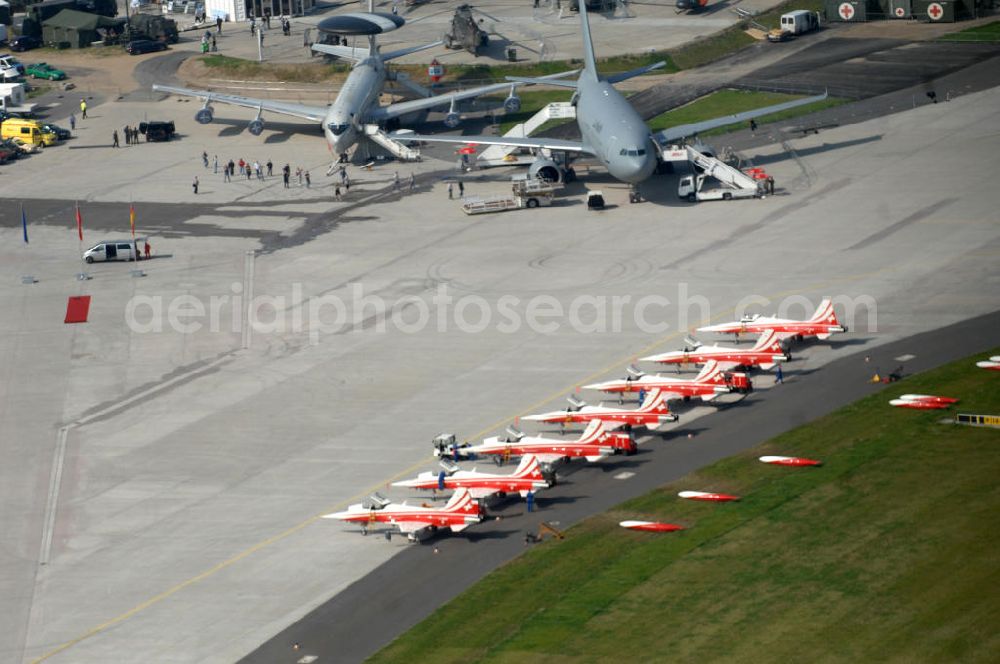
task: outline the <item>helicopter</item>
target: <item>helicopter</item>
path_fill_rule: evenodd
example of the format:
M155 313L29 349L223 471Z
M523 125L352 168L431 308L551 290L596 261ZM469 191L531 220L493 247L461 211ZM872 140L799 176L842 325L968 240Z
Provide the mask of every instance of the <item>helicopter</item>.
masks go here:
M444 35L442 39L446 48L453 49L464 49L478 57L480 49L489 45L489 34L481 28L475 17L473 12L482 13L466 3L457 7L453 16L449 32Z

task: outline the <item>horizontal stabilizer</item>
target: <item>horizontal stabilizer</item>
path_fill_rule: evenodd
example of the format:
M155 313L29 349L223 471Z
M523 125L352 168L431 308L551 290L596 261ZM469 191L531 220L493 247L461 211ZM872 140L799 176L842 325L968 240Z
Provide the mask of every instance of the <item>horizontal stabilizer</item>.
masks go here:
M701 122L675 126L653 134L654 139L661 145L673 144L683 138L693 136L704 131L728 125L746 122L752 119L821 101L827 99L828 93L821 95L808 97L731 115L712 119Z
M368 50L346 46L315 43L311 47L313 51L333 56L358 62L369 56Z
M612 84L630 79L655 70L660 69L666 66L666 61L661 61L656 63L628 71L610 75L606 77L607 82L612 83Z
M529 84L536 84L575 89L577 88L577 81L573 80L558 80L554 78L546 77L530 77L506 76L507 81Z
M382 60L385 62L417 52L438 46L443 44L442 40L427 44L391 51L386 53L382 53Z

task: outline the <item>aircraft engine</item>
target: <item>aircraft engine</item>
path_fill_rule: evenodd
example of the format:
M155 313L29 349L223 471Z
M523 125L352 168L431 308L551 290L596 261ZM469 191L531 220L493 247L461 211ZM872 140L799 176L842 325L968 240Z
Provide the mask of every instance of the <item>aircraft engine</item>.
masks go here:
M455 112L449 112L444 119L444 123L446 127L450 128L454 128L458 127L461 121L460 115Z
M203 124L208 124L212 122L214 117L214 109L210 105L206 105L196 112L195 117L196 122Z
M529 177L536 178L540 178L548 182L558 183L563 182L564 175L564 171L558 164L551 160L543 159L536 159L529 167L528 171Z
M257 118L248 123L247 129L251 135L256 136L260 136L264 129L264 124L263 119Z
M504 100L503 106L506 113L516 113L520 111L521 107L521 99L517 96L512 94Z

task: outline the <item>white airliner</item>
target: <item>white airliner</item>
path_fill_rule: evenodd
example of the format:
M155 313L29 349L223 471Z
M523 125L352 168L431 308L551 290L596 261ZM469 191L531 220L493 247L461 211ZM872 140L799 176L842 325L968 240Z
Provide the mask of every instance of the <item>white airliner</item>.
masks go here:
M654 134L624 96L615 89L613 84L663 67L666 63L660 62L630 71L603 77L597 71L586 2L580 2L580 13L585 67L576 80L550 80L521 77L508 77L509 81L542 84L573 89L572 103L576 106L576 118L582 140L576 141L539 137L409 135L408 139L433 142L485 144L537 149L564 156L555 160L542 154L529 167L529 174L548 179L565 179L573 160L582 156L590 156L602 163L613 177L634 186L650 177L656 168L661 148L709 129L740 122L825 99L826 94L791 101L698 123L672 127Z
M322 32L368 36L369 45L367 49L317 43L312 45L312 50L354 61L354 65L333 103L325 107L262 99L156 84L152 88L157 91L202 99L205 105L195 113L195 120L202 124L211 123L214 118L213 102L250 108L258 112L246 129L253 135L260 135L264 130L263 111L287 115L321 123L331 153L336 156L346 152L365 134L365 125L382 125L393 119L413 113L450 105L444 124L450 127L456 127L461 121L454 104L459 101L504 90L510 90L503 107L510 113L520 109L520 99L515 94L515 84L501 83L477 87L466 90L380 106L378 100L386 81L394 76L386 69L386 63L396 58L440 45L440 41L381 54L375 36L402 27L405 21L398 15L372 12L374 1L369 1L369 12L340 14L323 20L316 27Z

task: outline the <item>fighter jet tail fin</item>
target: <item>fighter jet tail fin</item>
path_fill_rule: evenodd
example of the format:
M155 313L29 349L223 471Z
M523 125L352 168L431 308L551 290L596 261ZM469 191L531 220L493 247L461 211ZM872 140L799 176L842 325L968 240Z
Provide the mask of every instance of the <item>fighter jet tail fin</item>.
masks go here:
M586 6L586 2L579 2L579 12L581 19L581 31L583 39L585 72L594 80L598 80L599 76L597 70L595 54L590 30L588 14Z

